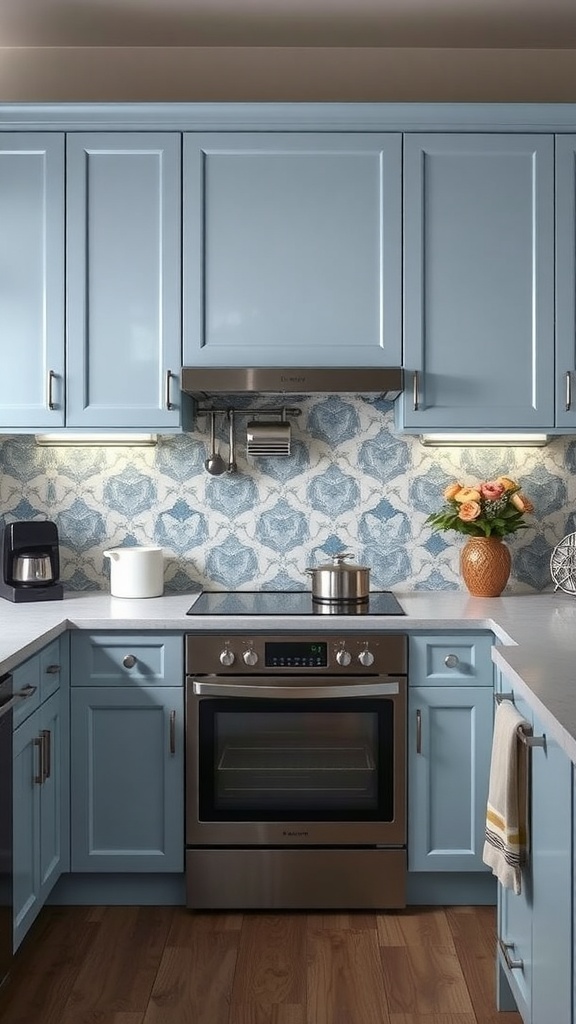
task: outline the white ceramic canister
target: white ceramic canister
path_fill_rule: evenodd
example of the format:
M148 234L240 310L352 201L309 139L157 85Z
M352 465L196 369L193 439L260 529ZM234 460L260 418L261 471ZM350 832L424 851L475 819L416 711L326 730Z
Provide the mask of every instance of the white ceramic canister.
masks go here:
M110 558L110 591L112 596L124 598L145 598L161 596L164 588L164 564L162 547L152 547L126 546L103 551L104 557Z

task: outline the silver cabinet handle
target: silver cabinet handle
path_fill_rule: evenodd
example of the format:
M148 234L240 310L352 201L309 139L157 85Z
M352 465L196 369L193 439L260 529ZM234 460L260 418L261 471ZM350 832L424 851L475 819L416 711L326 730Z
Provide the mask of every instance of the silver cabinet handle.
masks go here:
M514 949L514 943L504 943L502 939L498 940L499 947L502 953L507 966L511 970L523 969L524 963L521 958L513 959L510 955L510 951Z
M176 408L173 402L172 404L170 390L171 392L171 379L173 375L171 370L167 370L165 380L165 401L166 409L170 411Z
M61 666L57 664L52 664L47 666L45 670L47 674L54 675L59 674L61 670Z
M57 409L57 405L54 399L54 382L57 378L57 374L53 370L49 370L47 377L47 394L46 396L47 406L49 410L53 411Z
M122 663L125 668L131 669L135 666L137 662L137 658L133 655L130 654L125 656Z
M459 659L457 655L453 654L446 655L444 662L445 666L449 668L456 668L459 664Z
M169 750L171 755L175 755L176 751L176 710L171 710L169 718Z
M422 719L421 710L417 708L416 715L416 750L417 754L422 754Z
M413 410L418 412L419 408L419 402L418 371L414 371L413 376Z
M36 692L37 687L29 685L17 692L8 700L4 704L0 705L0 717L2 717L15 707L20 700L28 699L30 697Z
M565 411L571 411L571 371L566 371L565 380L566 389L565 394Z
M33 744L38 752L38 764L39 768L38 773L34 777L34 783L41 785L44 781L44 747L42 735L34 739Z

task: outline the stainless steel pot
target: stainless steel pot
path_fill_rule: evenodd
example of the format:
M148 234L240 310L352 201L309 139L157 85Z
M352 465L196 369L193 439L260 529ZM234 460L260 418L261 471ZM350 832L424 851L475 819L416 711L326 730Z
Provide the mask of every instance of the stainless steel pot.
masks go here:
M14 558L12 573L14 583L30 585L44 585L54 581L54 576L52 562L49 554L41 552L22 552Z
M340 553L332 557L332 563L313 568L306 568L305 572L311 576L312 584L312 596L314 600L321 602L358 602L368 600L370 585L370 568L346 562L345 559L352 556L348 553Z

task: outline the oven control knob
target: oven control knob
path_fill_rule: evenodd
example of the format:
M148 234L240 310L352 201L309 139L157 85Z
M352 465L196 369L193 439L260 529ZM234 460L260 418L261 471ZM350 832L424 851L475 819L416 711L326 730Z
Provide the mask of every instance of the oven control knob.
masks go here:
M360 651L358 658L361 665L365 667L369 667L373 665L375 659L373 653L367 649Z
M247 649L243 654L243 660L246 665L252 667L256 665L258 661L258 655L255 650L251 649Z
M349 666L351 662L352 658L350 652L345 649L339 649L336 654L336 660L339 665L345 667Z
M226 667L229 667L234 664L235 659L235 655L233 651L226 647L220 654L219 659L221 664Z

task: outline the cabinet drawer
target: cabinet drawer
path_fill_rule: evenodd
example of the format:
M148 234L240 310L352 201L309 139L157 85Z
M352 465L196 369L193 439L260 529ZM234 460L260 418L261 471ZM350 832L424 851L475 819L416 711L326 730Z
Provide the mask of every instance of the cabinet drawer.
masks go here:
M42 650L39 655L40 667L39 665L40 677L40 701L42 702L58 690L63 676L63 671L61 643L60 639L54 641Z
M76 686L93 686L138 685L183 686L183 635L130 633L107 634L91 634L80 632L71 635L71 685Z
M40 706L40 660L39 655L35 655L12 671L14 694L22 694L22 698L15 704L13 712L13 726L15 730L27 717Z
M480 685L493 686L493 664L491 660L492 634L488 633L471 635L467 633L418 636L409 637L409 685L428 686L445 686Z

